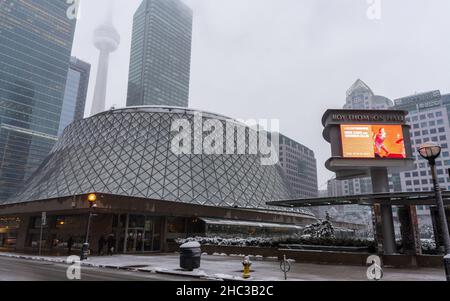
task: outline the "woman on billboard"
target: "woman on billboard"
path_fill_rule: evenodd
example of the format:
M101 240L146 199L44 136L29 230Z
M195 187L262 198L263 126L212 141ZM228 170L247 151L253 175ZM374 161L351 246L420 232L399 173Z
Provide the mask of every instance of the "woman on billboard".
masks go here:
M385 147L385 142L387 138L387 134L385 128L380 128L377 134L375 132L373 136L375 148L375 157L379 158L388 157L390 153L386 146ZM386 156L382 156L382 151L384 151Z

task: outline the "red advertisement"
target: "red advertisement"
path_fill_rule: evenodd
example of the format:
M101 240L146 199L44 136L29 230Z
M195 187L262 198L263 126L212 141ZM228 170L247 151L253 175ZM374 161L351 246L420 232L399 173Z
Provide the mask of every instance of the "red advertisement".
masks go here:
M341 125L341 129L343 153L343 158L374 158L397 159L406 158L406 154L403 133L402 125Z

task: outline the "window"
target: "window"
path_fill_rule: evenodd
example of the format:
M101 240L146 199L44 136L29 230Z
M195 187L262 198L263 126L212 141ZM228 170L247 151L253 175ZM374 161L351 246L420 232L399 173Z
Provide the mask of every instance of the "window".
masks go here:
M439 133L444 133L445 132L445 128L439 128Z

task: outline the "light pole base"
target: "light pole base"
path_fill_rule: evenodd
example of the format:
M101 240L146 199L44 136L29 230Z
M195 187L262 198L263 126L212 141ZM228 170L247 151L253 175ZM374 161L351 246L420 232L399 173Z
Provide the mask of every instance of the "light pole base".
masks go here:
M86 260L88 259L89 251L89 243L84 243L82 249L80 259L81 261Z
M450 281L450 254L447 254L444 258L444 263L446 276L446 280L449 281Z

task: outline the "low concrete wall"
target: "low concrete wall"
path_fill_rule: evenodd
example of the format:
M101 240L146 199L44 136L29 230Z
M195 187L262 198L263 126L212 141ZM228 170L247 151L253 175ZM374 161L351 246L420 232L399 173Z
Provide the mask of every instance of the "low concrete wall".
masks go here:
M260 256L265 257L276 257L280 259L285 255L288 259L292 259L297 262L304 263L358 266L366 266L367 257L374 254L358 252L339 252L327 251L305 250L280 249L274 248L247 247L227 246L202 245L202 252L210 255L215 254L238 255ZM443 256L429 255L416 256L412 255L383 255L381 257L383 266L387 267L402 268L443 268ZM178 251L178 244L171 244L171 252Z

